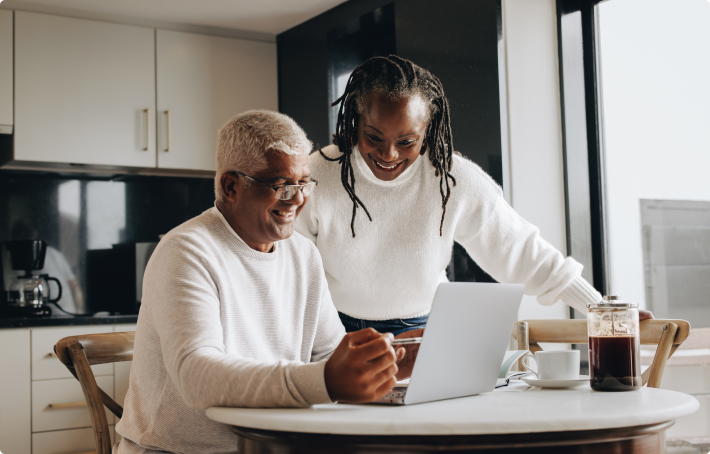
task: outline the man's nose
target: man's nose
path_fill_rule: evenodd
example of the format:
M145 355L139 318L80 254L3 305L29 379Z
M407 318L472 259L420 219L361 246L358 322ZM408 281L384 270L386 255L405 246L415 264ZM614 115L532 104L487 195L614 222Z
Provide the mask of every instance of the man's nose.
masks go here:
M284 200L284 203L285 202L292 205L299 206L303 204L305 199L304 197L301 189L298 189L293 197L289 200Z

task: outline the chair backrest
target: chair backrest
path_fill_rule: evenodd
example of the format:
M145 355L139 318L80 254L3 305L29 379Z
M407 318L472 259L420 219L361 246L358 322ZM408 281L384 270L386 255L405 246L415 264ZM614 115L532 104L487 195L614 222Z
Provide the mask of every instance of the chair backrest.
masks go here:
M690 324L684 320L662 320L654 319L640 321L640 344L645 345L658 345L652 365L642 375L643 384L656 388L660 386L666 362L687 338L690 332ZM517 323L512 335L518 341L518 349L534 352L542 350L538 343L555 343L588 344L587 320L525 320Z
M97 454L111 454L111 444L109 427L104 409L104 404L116 417L122 418L123 408L102 390L98 387L90 365L129 361L133 360L133 351L135 332L96 334L66 337L57 342L54 348L57 357L80 383L89 409L96 442Z

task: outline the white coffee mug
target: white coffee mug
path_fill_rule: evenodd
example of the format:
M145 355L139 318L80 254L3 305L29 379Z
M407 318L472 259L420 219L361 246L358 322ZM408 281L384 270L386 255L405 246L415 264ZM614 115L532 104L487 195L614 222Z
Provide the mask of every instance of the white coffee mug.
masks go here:
M540 380L567 380L578 379L580 366L579 357L579 350L557 350L553 351L539 351L535 353L534 359L537 364L537 371L532 369L526 361L533 359L533 355L528 355L523 358L522 363L525 369L533 373Z

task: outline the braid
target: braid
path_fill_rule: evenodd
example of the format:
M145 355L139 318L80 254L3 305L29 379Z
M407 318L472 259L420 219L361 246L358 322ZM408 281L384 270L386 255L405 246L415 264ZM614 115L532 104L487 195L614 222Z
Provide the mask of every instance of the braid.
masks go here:
M394 55L388 57L373 57L356 68L350 76L343 94L331 106L339 105L335 134L333 140L342 154L336 158L329 158L320 150L321 155L327 160L339 162L341 166L341 181L353 204L353 211L351 223L352 236L355 237L354 225L358 207L362 207L371 222L372 218L364 203L355 195L355 176L352 166L353 138L355 133L359 115L362 110L366 96L374 91L387 95L394 100L419 95L429 103L429 119L426 131L426 138L429 157L435 171L435 176L440 177L439 186L442 202L442 213L439 236L443 236L443 228L447 205L451 194L451 186L456 186L456 180L450 173L453 162L453 146L449 105L440 80L428 71L407 60Z

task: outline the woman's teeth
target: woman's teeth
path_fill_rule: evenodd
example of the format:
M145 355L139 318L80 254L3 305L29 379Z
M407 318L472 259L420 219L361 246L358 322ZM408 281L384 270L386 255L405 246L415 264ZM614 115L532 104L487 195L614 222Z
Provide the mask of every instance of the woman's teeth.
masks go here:
M383 165L373 159L373 160L378 167L383 169L386 170L392 170L396 168L401 162L389 167Z
M276 213L279 215L286 217L290 216L294 213L290 211L280 211L276 210Z

